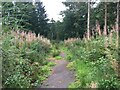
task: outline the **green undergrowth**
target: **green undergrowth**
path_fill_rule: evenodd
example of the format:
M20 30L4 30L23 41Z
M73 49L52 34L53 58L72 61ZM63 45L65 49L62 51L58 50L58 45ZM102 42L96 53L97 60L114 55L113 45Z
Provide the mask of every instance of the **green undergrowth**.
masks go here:
M56 42L52 43L52 48L50 53L50 57L58 57L60 55L60 51L58 47Z
M52 48L50 53L50 57L52 57L56 59L57 60L66 59L66 55L67 56L66 54L65 57L62 57L61 54L63 53L67 54L68 53L68 51L67 46L66 48L64 44L61 40L61 42L55 42L52 44Z
M27 41L20 42L16 40L15 40L14 36L10 33L8 34L4 34L1 36L2 44L2 82L3 88L31 88L40 86L42 83L48 76L51 72L51 66L53 66L53 63L47 61L46 56L47 58L50 52L50 47L46 45L39 41L32 41L31 43L25 42Z
M56 64L46 59L53 57L57 60L67 60L70 62L67 67L74 71L75 71L75 82L71 83L69 87L70 88L90 88L94 83L94 87L109 89L112 88L120 88L120 81L118 80L116 72L112 66L111 62L112 60L116 60L118 57L117 53L117 49L115 47L115 41L116 43L115 37L112 39L113 43L111 44L107 43L109 44L107 48L104 47L104 37L98 37L89 41L86 42L82 40L70 43L63 44L65 43L61 42L53 42L51 47L40 41L35 40L29 43L25 41L21 42L15 40L14 36L11 33L7 34L3 34L0 39L2 40L2 77L3 75L2 83L4 88L31 88L40 86L45 79L51 74L51 67L55 65ZM62 53L65 54L63 58L61 55Z
M67 60L72 61L68 65L67 67L71 68L70 69L75 71L75 82L70 84L69 87L69 88L101 88L105 89L116 88L120 88L120 82L114 69L112 66L111 61L115 59L117 59L117 49L115 47L115 40L113 37L113 44L109 44L107 48L104 47L104 37L98 37L96 38L86 42L82 40L81 41L77 41L70 44L67 44L66 46L68 49L70 53L67 57ZM94 87L93 86L94 83ZM113 58L110 58L111 57Z
M58 60L62 59L62 57L60 56L56 56L55 59Z

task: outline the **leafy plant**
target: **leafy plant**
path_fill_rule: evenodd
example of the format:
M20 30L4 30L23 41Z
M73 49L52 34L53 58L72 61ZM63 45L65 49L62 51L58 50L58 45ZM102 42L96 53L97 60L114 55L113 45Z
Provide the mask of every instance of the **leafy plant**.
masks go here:
M114 45L110 45L106 48L105 49L104 44L103 37L96 37L96 39L92 39L91 41L84 42L84 40L71 43L72 44L67 44L66 46L68 49L69 50L67 54L68 59L67 57L68 61L70 56L71 61L72 61L68 66L70 69L75 70L76 76L76 81L69 86L69 87L74 88L90 88L93 81L94 82L96 83L96 87L105 88L110 89L107 87L114 88L118 88L120 87L119 84L120 83L116 76L116 73L112 67L111 60L116 58L117 54L117 50L116 50Z
M50 73L50 69L51 65L49 65L47 60L46 59L46 58L49 53L50 47L46 45L42 42L38 40L34 41L36 40L31 41L31 43L28 43L24 38L22 42L19 40L22 40L22 38L18 40L17 41L15 37L12 32L8 34L4 33L2 37L4 37L2 41L2 75L2 83L4 88L29 88L36 87L41 84L43 80L45 80ZM20 46L17 46L19 42Z
M112 77L108 78L110 79L102 79L100 80L98 85L99 85L100 88L109 89L119 89L120 85L119 83L120 83L117 79L118 78Z

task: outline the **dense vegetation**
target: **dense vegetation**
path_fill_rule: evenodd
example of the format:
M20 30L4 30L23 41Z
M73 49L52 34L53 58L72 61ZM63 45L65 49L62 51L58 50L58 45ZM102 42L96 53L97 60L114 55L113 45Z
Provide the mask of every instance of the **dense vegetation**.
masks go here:
M30 2L2 2L2 27L3 29L0 36L0 48L2 52L2 83L4 88L14 87L17 88L28 88L37 87L41 86L44 80L49 76L51 72L51 67L55 64L51 62L50 63L49 58L54 58L57 60L64 59L59 55L62 53L66 54L64 58L70 62L67 67L75 73L75 82L71 83L69 87L72 88L104 88L108 89L113 88L120 88L120 60L119 56L120 50L120 38L117 36L120 36L119 27L119 2L100 2L95 6L96 2L92 3L84 2L62 2L68 8L60 13L63 17L63 21L56 21L47 19L47 14L43 5L42 2L38 2L34 3ZM89 4L91 6L88 8Z
M1 37L3 41L2 42L2 56L3 58L2 63L3 63L2 67L3 67L2 71L3 79L2 78L3 87L7 87L26 88L26 87L28 88L33 87L40 86L41 82L49 75L50 71L50 67L52 64L47 61L46 58L48 55L50 51L51 45L49 41L41 36L37 37L32 33L30 32L29 31L27 35L25 32L20 33L19 31L16 32L12 31L14 32L7 33L2 35Z
M73 61L67 66L69 67L73 70L75 70L76 74L76 79L75 83L71 84L70 87L73 88L77 87L78 88L89 88L87 87L98 88L96 87L109 89L112 88L119 88L120 86L120 82L117 78L117 70L118 70L116 61L118 56L117 51L117 49L115 47L115 40L113 37L113 43L108 45L108 46L106 49L104 46L104 41L103 37L98 37L95 39L91 39L91 41L86 41L88 42L82 41L77 41L66 45L68 54L67 60Z

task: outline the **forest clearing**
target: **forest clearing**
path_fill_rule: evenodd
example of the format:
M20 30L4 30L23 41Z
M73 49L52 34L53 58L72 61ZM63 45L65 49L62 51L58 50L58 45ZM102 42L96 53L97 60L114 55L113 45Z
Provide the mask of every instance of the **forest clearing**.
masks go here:
M74 88L78 89L85 88L101 88L106 90L111 89L115 89L120 90L120 28L119 16L120 12L120 1L118 0L111 2L104 2L101 0L98 3L97 0L93 1L89 0L85 2L68 2L70 1L61 2L67 9L59 13L63 19L55 21L54 18L49 19L43 3L41 0L38 2L19 2L12 0L12 2L1 2L2 24L2 30L0 33L0 43L2 70L2 76L1 74L2 82L2 88L31 88L35 89L48 88Z

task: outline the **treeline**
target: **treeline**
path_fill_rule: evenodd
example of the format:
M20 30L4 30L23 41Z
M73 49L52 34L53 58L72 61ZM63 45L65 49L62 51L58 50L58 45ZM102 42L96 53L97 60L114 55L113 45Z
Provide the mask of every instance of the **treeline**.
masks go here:
M105 24L105 20L106 18L107 30L107 34L113 29L115 29L117 14L117 3L109 2L110 3L102 2L97 3L95 2L90 2L89 13L88 10L88 3L84 2L63 2L63 4L67 7L69 8L65 11L63 11L60 13L64 16L62 24L63 25L63 29L62 30L64 34L64 39L68 38L69 37L78 37L83 38L84 34L87 34L88 33L87 28L88 30L87 26L88 22L88 12L89 14L89 30L90 36L94 34L95 37L98 34L100 34L98 29L100 29L101 33L103 33ZM107 13L105 16L105 12L107 8ZM107 5L106 9L105 6L105 5ZM61 39L63 37L62 35ZM106 16L107 18L104 17Z
M2 3L2 16L3 20L2 20L3 29L5 32L9 30L19 30L17 29L24 30L28 30L26 31L30 30L33 31L37 34L40 33L45 36L47 35L47 30L49 29L47 23L48 25L47 21L48 21L46 12L43 5L42 6L42 2L36 2L33 6L33 3L31 2L13 2L15 3L11 2L6 2Z
M83 38L84 34L86 34L87 30L88 16L88 12L90 17L89 20L90 24L89 25L89 31L90 35L94 34L94 36L100 33L98 32L97 28L99 28L101 32L102 34L104 30L104 25L107 29L107 32L108 34L111 29L115 29L116 27L115 28L117 13L117 2L100 2L98 3L94 2L90 2L89 13L88 10L88 3L86 2L63 2L63 3L67 8L67 10L63 11L62 10L60 14L63 16L63 20L62 22L58 21L50 20L47 18L47 14L43 5L42 2L36 2L33 6L33 3L31 2L6 2L2 3L2 8L3 28L5 32L9 30L16 30L20 29L25 30L30 30L36 33L37 34L39 33L52 40L63 40L69 38L78 37ZM105 26L105 10L106 12L106 22L107 26ZM107 7L104 6L106 5Z

